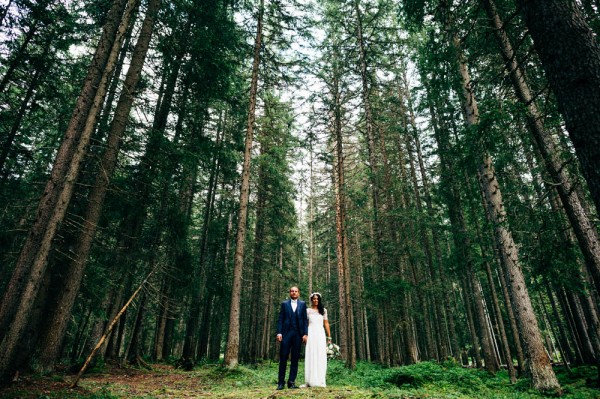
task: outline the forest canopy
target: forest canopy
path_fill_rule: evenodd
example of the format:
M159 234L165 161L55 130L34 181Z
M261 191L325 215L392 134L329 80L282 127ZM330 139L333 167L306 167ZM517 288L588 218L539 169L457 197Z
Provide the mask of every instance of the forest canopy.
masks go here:
M0 384L8 384L18 372L50 372L60 364L80 365L88 358L139 365L168 361L189 369L203 360L231 367L277 358L275 331L278 307L291 286L299 286L302 299L319 290L329 312L332 334L347 368L353 370L359 360L391 366L450 361L494 373L506 368L512 382L527 377L535 389L561 391L553 366L600 365L600 226L600 3L596 0L292 0L104 0L100 1L4 0L0 8Z

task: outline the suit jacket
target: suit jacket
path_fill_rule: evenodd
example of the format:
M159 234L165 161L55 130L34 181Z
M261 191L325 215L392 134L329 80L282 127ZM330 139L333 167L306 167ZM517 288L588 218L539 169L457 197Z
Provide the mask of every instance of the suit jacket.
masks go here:
M298 327L301 335L308 335L308 321L306 303L300 300L297 301L297 305L296 314L294 314L291 304L291 300L282 301L280 309L277 327L277 334L281 334L284 336L292 327L292 317L297 317Z

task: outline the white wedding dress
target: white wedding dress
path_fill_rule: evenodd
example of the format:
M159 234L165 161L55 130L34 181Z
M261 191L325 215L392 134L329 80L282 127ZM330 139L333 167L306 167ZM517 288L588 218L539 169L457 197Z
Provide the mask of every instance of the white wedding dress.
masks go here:
M322 315L316 310L309 308L307 312L309 322L308 329L308 337L305 349L305 385L309 387L326 387L326 381L327 361L326 342L326 336L323 321L327 319L327 309L324 310L324 315Z

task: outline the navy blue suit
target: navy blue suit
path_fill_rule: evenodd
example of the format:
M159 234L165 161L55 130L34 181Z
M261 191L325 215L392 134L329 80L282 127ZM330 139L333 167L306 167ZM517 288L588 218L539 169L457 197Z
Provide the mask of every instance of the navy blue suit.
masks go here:
M288 381L288 385L295 382L298 370L298 364L302 342L302 337L308 334L308 323L306 303L297 299L297 307L294 313L289 299L281 303L277 327L277 334L282 334L279 365L278 384L284 384L288 357L291 352L291 358L290 371Z

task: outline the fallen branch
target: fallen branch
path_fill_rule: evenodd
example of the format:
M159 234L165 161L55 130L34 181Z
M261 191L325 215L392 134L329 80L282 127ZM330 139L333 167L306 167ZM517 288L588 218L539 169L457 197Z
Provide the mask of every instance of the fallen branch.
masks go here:
M122 308L119 312L113 319L109 325L107 329L86 360L76 377L70 388L75 388L79 380L89 365L94 356L103 344L112 330L115 325L122 315L126 310L142 288L149 278L154 272L154 270L152 270L141 283L139 286Z

